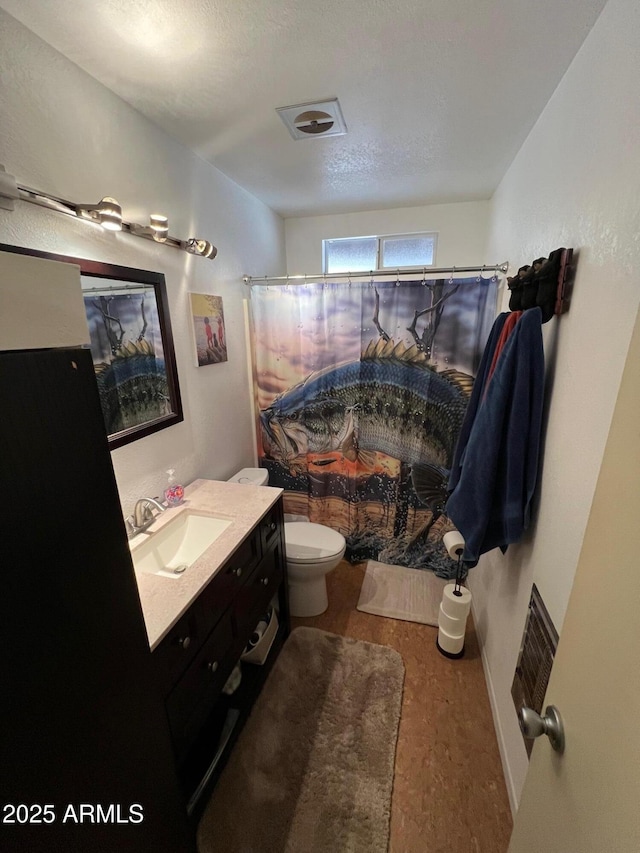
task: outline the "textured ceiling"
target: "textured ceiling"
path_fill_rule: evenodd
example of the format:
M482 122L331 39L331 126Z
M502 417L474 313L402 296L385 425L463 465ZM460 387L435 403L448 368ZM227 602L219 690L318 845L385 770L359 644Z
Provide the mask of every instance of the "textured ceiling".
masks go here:
M284 216L305 215L489 198L605 5L606 0L405 0L57 0L0 0L0 6L157 124ZM293 141L275 111L276 107L339 96L349 133L344 136Z

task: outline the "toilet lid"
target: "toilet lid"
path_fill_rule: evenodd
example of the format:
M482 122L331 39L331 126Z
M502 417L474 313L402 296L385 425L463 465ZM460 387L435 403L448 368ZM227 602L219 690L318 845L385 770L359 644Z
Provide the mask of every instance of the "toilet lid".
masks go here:
M227 482L233 482L258 486L266 485L268 482L268 470L257 468L243 468L231 477Z
M284 527L287 558L299 562L323 560L334 556L342 551L346 544L343 536L330 528L319 524L304 522L285 522Z

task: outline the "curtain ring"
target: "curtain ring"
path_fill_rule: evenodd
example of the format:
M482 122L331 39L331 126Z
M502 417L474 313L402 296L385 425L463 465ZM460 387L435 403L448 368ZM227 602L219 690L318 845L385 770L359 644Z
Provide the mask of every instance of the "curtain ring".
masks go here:
M426 267L427 266L423 267L423 273L422 286L426 286Z
M400 285L400 280L399 275L400 277L399 266L397 269L397 276L396 283L396 287L399 287Z
M455 271L455 264L452 268L451 275L449 281L450 284L453 284Z

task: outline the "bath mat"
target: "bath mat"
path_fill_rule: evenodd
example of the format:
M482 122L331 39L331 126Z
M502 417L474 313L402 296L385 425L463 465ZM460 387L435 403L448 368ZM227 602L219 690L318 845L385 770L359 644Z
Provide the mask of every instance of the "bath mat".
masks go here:
M212 795L198 829L198 853L358 853L387 853L395 752L405 671L400 655L393 649L300 626L288 638Z
M357 608L361 611L387 617L437 626L439 609L444 587L449 581L439 578L431 571L414 569L369 560L362 586Z

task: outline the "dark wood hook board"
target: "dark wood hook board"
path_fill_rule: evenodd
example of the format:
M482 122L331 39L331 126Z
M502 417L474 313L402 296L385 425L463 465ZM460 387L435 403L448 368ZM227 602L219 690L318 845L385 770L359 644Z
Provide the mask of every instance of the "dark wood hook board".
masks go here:
M568 286L573 269L572 261L574 249L561 247L551 252L547 258L542 257L535 260L530 264L520 267L516 275L507 278L508 287L511 292L509 307L511 311L526 310L537 306L541 308L544 322L567 311L569 302Z

